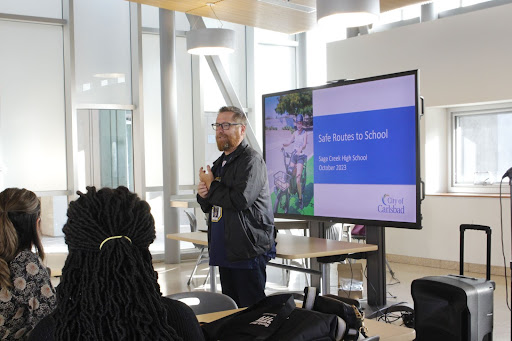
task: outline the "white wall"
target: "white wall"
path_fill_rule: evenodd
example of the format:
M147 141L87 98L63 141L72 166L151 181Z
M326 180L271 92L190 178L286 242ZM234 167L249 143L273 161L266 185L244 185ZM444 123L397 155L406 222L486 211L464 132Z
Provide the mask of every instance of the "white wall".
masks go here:
M459 261L459 226L466 223L491 226L492 230L491 249L491 265L496 266L504 266L501 245L499 206L499 198L427 196L422 205L423 223L423 229L419 231L393 228L386 229L386 252L392 254L453 261ZM467 231L465 238L465 262L480 264L485 264L486 237L484 233L479 231ZM506 198L503 202L504 226L504 250L507 261L506 267L509 268L511 238L510 231L510 200Z
M413 69L420 69L420 89L427 107L474 103L512 99L510 81L512 77L512 46L510 38L512 34L512 26L509 21L512 16L512 3L487 9L454 16L424 23L406 26L388 31L353 38L328 44L327 51L327 76L329 80L364 77Z
M420 93L425 97L426 113L421 122L423 160L422 176L427 186L427 193L445 192L448 184L448 120L445 110L439 107L487 102L512 101L510 81L512 77L512 46L510 38L512 34L512 3L474 12L358 37L332 43L327 46L327 76L329 80L365 77L413 69L420 69ZM459 224L466 223L489 225L493 228L492 243L492 265L503 266L500 233L499 198L427 196L422 205L423 229L418 231L390 228L386 230L386 253L454 261L459 260ZM485 264L485 239L482 232L467 232L465 262ZM510 257L510 199L504 199L504 251L508 264Z

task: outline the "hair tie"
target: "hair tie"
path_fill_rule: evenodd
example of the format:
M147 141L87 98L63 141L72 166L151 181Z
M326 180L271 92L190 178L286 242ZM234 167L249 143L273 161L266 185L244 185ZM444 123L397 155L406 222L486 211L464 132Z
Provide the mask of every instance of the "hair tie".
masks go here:
M100 245L99 248L101 250L103 245L108 241L111 240L115 239L126 238L131 244L132 242L130 238L126 236L119 235L117 236L112 236L105 239L103 241Z

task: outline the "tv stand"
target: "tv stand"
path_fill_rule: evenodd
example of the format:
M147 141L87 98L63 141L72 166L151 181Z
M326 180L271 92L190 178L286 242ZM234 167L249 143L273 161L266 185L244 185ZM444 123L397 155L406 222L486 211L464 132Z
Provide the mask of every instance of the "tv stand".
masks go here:
M386 305L386 298L387 294L386 287L386 269L385 246L385 227L379 226L366 226L366 243L371 244L378 245L378 251L368 252L363 257L367 259L367 309L372 311L377 310ZM331 223L327 222L309 221L310 235L314 237L325 238L325 230ZM311 277L311 285L320 287L320 279ZM312 268L319 269L320 265L316 259L312 259Z
M370 244L374 244L378 245L378 251L367 253L367 303L361 305L367 319L374 319L389 313L400 312L405 325L412 328L414 319L414 310L412 306L405 302L396 303L389 306L387 305L386 274L387 265L386 264L385 239L385 227L379 226L366 226L366 242Z
M378 250L374 252L370 252L366 254L367 262L367 288L368 306L378 308L386 305L386 274L385 241L385 227L379 226L366 226L366 243L378 245Z

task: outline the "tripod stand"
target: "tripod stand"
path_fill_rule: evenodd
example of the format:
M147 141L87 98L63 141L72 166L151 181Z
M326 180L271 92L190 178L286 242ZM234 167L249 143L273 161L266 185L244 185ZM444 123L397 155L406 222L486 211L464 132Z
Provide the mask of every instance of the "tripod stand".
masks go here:
M511 167L504 176L508 174L509 179L510 195L511 216L511 223L512 221L512 177L510 173L512 173L512 167ZM510 263L511 277L510 282L511 280L511 289L512 287L512 234L511 237L511 258ZM512 312L511 314L511 335L512 333Z
M505 173L502 178L502 182L504 178L507 177L509 178L510 196L511 216L511 223L512 221L512 167L505 172ZM512 273L512 235L511 237L511 256L510 265L511 275ZM512 332L512 312L511 314L511 334ZM510 279L511 283L511 289L512 287L512 274Z

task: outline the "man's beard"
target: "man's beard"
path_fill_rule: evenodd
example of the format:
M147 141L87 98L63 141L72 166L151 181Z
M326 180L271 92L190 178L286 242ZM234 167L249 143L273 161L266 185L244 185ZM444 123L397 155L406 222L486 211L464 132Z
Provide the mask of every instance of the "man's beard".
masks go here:
M237 144L239 140L239 133L238 133L234 135L222 135L223 139L216 139L217 145L219 151L224 151L229 150L235 146L237 146Z

